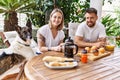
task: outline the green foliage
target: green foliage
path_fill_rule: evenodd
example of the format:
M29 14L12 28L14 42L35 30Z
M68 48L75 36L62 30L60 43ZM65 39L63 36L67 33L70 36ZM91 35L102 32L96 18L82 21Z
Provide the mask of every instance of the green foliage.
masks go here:
M32 13L33 12L32 8L36 6L35 1L33 0L0 0L0 13L4 13L6 15L10 13L13 11L20 13ZM7 17L8 16L6 16L6 17Z
M42 11L42 13L40 14L39 13L34 13L34 14L29 15L29 16L33 24L35 27L41 27L43 25L47 23L48 20L48 16L46 16L46 13L48 12L49 8L51 8L50 10L54 8L52 6L53 6L53 0L35 0L37 6L32 9L37 10L37 11ZM46 19L47 18L47 19ZM46 21L47 20L47 21Z
M117 40L116 43L119 48L120 46L120 40Z
M5 15L4 21L5 25L4 23L4 29L5 31L10 30L10 29L8 29L9 28L11 28L11 24L12 26L13 31L16 24L17 26L18 20L16 15L13 17L10 16L15 14L13 13L22 13L27 14L28 18L29 16L29 15L37 13L41 14L42 13L41 10L37 11L36 9L33 9L37 6L35 0L0 0L0 13L3 13L4 17ZM5 30L6 28L7 26L7 28L7 30Z
M0 38L0 43L3 43L3 41L1 37Z
M6 48L6 45L4 44L2 39L0 35L0 49L5 48Z
M111 15L106 15L108 16L103 17L101 22L103 23L106 29L106 34L109 36L115 36L119 33L116 33L120 31L116 31L119 27L120 26L116 26L116 18L111 18Z
M71 12L70 17L70 21L73 22L79 22L80 23L84 21L86 19L84 17L85 11L88 7L89 9L90 3L90 1L88 0L89 1L81 2L75 2L71 4L73 5L71 5L73 9Z
M83 3L79 2L79 0L36 0L37 7L33 9L35 9L43 11L43 14L34 14L30 16L32 21L33 21L34 25L40 27L45 24L48 23L50 13L53 9L57 7L61 9L63 11L64 15L64 21L66 25L68 22L81 22L85 19L83 18L85 10L85 9L89 7L90 0L87 0Z
M105 2L106 1L108 1L106 2L112 4L112 2L113 0L103 0L103 6Z
M117 34L118 32L117 38L119 38L117 41L117 45L120 47L120 22L119 24L120 20L120 9L119 8L120 6L119 6L117 7L116 7L115 11L117 18L118 25L119 27L117 31L118 31Z
M106 30L106 34L109 36L117 36L115 37L120 36L120 26L117 22L117 18L111 18L111 15L108 15L102 18L102 22L105 26ZM116 40L117 47L118 46L120 46L120 40Z

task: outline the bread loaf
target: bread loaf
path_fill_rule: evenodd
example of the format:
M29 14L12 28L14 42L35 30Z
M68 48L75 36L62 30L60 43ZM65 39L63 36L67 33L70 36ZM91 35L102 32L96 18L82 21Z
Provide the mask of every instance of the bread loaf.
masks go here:
M73 66L74 65L73 62L50 62L49 65L52 66L65 66L63 67L68 66Z
M43 59L43 61L50 62L57 61L61 61L62 60L61 57L55 57L49 56L45 56Z
M43 61L48 62L53 62L58 61L58 62L71 61L75 59L71 58L65 58L53 56L45 56L43 59Z

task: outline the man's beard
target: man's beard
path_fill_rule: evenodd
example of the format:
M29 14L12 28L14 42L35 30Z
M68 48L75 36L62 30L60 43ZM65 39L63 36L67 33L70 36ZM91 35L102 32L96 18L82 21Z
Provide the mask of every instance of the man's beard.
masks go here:
M90 27L94 27L95 25L95 23L91 22L87 22L87 25Z

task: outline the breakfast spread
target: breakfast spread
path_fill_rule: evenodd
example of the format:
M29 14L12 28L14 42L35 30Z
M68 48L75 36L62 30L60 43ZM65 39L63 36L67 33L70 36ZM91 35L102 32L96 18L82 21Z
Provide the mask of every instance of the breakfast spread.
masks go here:
M90 47L92 48L88 47L84 47L86 48L82 49L87 51L87 53L88 59L93 61L104 57L110 55L111 53L106 51L106 49L104 47L98 48L95 46ZM77 56L80 56L81 58L82 54L82 51L78 53L77 52Z

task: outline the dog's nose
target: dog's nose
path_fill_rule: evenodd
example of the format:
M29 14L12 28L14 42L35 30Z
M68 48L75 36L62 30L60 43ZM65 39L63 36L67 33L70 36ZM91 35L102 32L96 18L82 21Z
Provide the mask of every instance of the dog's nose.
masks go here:
M26 40L27 44L29 44L30 46L31 42L31 38L30 33L27 33L27 39Z
M29 36L27 36L27 39L31 39L31 37Z

